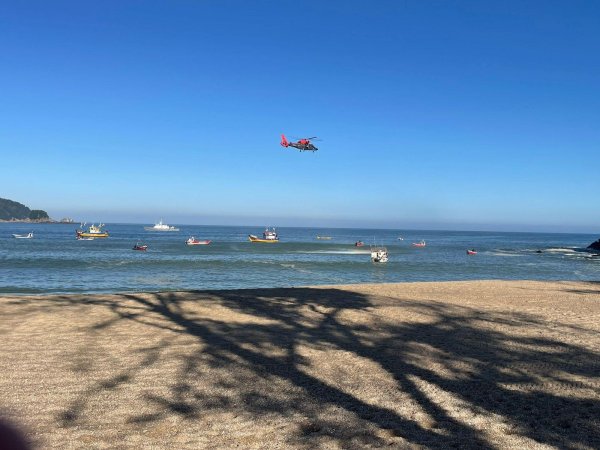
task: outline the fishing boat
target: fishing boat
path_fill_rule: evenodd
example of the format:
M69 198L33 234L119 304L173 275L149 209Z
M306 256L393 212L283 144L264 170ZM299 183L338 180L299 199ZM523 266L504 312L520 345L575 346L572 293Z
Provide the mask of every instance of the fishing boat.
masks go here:
M148 247L148 246L144 244L140 244L139 242L135 244L132 249L134 250L141 251L146 251Z
M17 234L13 234L13 237L17 239L30 239L34 237L32 232L31 232L26 235Z
M477 253L478 252L474 249L467 249L466 252L467 255L476 255Z
M143 227L147 231L167 231L176 232L180 229L174 226L170 226L166 224L163 223L162 218L160 221L153 226Z
M364 245L365 244L361 241L356 241L354 245L356 246L354 247L363 247Z
M421 240L420 242L416 243L412 243L412 246L417 247L425 247L426 245L426 244L425 240Z
M263 237L260 238L252 234L248 235L250 242L259 243L275 243L279 242L278 234L276 233L275 228L266 228L263 233Z
M186 245L209 245L211 242L211 240L200 240L192 236L193 237L191 237L185 241Z
M332 237L328 236L316 236L316 239L321 240L332 240Z
M100 223L97 227L94 224L90 225L87 231L83 231L83 227L85 224L82 225L80 229L76 230L76 238L105 238L109 237L108 231L103 230L104 224Z
M372 246L371 249L371 261L375 263L384 263L388 262L388 253L386 247L378 247Z

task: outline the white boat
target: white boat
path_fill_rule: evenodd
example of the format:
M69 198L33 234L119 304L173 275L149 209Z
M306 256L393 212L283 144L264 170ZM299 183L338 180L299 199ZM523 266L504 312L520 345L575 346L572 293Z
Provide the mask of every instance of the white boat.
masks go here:
M172 231L174 232L179 230L180 229L163 223L162 218L158 223L151 227L145 227L143 228L147 231Z
M388 253L386 248L384 247L371 247L371 261L377 263L384 263L388 262Z
M30 239L34 237L32 232L31 232L26 235L17 234L13 234L13 237L19 239Z

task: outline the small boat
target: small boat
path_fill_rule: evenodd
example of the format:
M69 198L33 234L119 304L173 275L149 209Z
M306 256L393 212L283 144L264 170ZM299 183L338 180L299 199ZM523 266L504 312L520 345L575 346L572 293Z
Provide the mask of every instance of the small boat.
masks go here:
M371 261L375 263L384 263L388 262L388 253L386 247L371 247Z
M141 244L139 242L135 244L132 249L134 250L141 251L146 251L148 247L147 245Z
M477 253L478 252L474 249L467 249L466 252L467 255L476 255Z
M402 237L398 237L397 240L402 241L405 239Z
M321 240L332 240L332 237L328 236L316 236L316 239Z
M354 245L356 246L354 247L363 247L364 245L365 244L361 241L356 241Z
M191 237L185 241L186 245L209 245L211 242L211 240L200 240L192 236L193 237Z
M32 232L31 232L26 235L17 234L13 234L13 237L17 239L30 239L34 237Z
M417 247L425 247L426 245L426 244L425 240L421 240L420 242L416 243L412 243L412 246Z
M248 235L250 242L259 243L276 243L280 241L274 227L271 229L267 227L263 233L262 239L254 235Z
M166 224L163 223L162 218L158 223L151 227L149 226L143 228L147 231L169 231L174 232L179 231L179 228L178 228L174 226L170 226Z
M104 224L100 223L97 227L93 223L88 229L88 231L83 231L83 224L80 229L76 230L76 238L105 238L109 237L109 233L107 231L103 230Z

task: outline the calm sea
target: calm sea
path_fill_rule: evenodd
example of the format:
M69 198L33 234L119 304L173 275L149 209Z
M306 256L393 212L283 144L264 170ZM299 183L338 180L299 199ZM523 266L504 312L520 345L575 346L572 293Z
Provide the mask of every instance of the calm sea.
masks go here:
M247 239L248 234L261 235L262 229L257 227L179 226L180 232L148 232L139 224L108 224L109 238L90 241L76 241L74 225L26 224L0 223L0 292L24 294L177 290L300 286L330 284L489 279L572 280L600 280L600 257L583 251L598 235L571 234L346 229L278 228L281 242L277 244L252 244ZM368 246L372 243L388 246L389 263L379 265L371 263ZM214 241L210 246L187 246L183 243L190 235ZM150 246L147 252L132 251L132 247L138 240ZM12 233L25 234L34 232L34 239L13 239ZM426 248L416 248L410 245L422 239L427 241ZM475 248L479 253L474 256L466 256L466 248ZM353 245L359 239L368 245L360 249ZM315 239L317 235L333 237L329 241Z

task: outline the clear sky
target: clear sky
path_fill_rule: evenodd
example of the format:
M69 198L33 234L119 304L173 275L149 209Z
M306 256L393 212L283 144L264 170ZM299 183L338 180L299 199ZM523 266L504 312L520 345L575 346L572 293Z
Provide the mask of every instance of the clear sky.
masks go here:
M76 1L5 2L0 11L0 196L48 211L52 217L71 216L78 220L103 221L191 223L519 230L600 231L600 1L404 1L245 1ZM318 153L302 153L278 146L281 132L294 136L320 136Z

